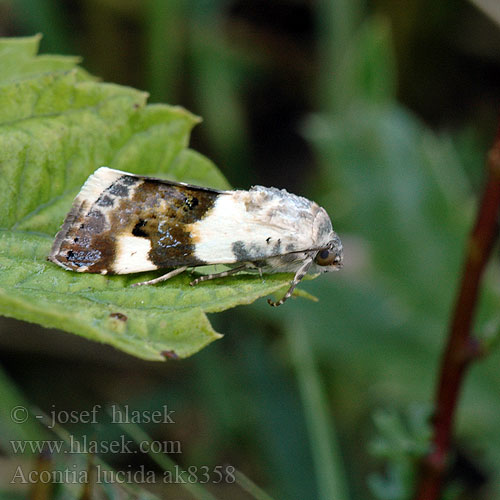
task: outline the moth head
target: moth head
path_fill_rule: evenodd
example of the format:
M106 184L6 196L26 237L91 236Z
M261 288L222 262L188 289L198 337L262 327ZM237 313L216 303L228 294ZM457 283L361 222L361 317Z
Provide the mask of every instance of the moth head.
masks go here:
M317 251L314 261L316 268L319 272L327 272L341 269L343 266L343 249L342 244L338 236L334 233L332 240L323 248Z

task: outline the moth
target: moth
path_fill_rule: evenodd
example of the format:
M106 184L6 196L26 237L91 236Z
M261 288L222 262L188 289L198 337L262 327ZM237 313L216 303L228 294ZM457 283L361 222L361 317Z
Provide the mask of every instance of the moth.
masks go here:
M278 302L267 301L273 306L281 305L291 296L296 286L307 273L318 273L339 270L343 263L343 247L326 211L316 203L281 189L254 186L249 190L232 190L223 191L155 178L136 175L101 166L84 184L54 241L48 260L70 271L107 274L126 274L162 269L173 269L158 278L134 284L135 286L156 284L197 266L223 264L230 268L220 273L202 275L193 281L191 285L245 271L264 273L293 272L294 277L286 294Z

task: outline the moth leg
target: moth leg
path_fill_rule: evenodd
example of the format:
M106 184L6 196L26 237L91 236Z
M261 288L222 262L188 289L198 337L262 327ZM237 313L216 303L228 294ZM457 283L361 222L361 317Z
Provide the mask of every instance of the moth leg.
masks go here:
M295 275L293 280L291 281L291 285L287 292L281 299L275 302L268 298L269 305L276 307L281 305L292 295L295 288L300 282L303 279L313 262L313 258L305 261L303 265L298 269Z
M188 267L189 266L182 266L167 273L157 278L150 280L142 282L132 284L131 286L134 287L139 286L156 284L160 282L165 281L185 271Z
M197 278L190 283L191 286L195 286L197 284L201 282L218 278L222 278L234 274L247 268L246 264L242 265L222 272L204 275Z

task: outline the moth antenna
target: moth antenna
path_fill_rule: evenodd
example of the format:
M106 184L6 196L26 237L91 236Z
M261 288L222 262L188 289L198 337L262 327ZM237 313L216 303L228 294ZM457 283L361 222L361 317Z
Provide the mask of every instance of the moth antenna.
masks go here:
M165 281L185 271L188 267L189 266L182 266L167 273L157 278L150 280L142 282L132 284L131 286L134 287L139 286L156 284L160 282Z
M201 282L210 280L218 278L222 278L234 274L247 268L246 264L218 273L214 273L201 276L190 283L191 286L194 286Z
M281 305L292 295L295 288L300 282L304 278L313 262L313 258L309 258L311 259L305 261L303 265L298 269L295 275L293 280L291 281L291 285L285 295L279 300L275 302L268 298L269 305L276 307Z

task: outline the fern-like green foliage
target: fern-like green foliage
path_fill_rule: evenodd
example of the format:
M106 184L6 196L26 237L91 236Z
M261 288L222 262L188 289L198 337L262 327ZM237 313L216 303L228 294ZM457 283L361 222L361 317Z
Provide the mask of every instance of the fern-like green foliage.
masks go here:
M128 87L99 82L79 67L75 58L58 56L37 55L40 36L0 40L0 314L79 334L89 339L104 342L138 357L154 360L191 355L220 336L211 326L205 314L248 303L285 287L290 277L286 275L259 277L246 275L205 283L195 287L189 287L190 276L182 275L156 286L131 288L131 276L83 275L66 271L46 261L53 239L82 184L95 169L103 165L139 174L149 174L216 188L228 188L227 181L210 161L187 147L190 131L199 119L180 107L146 104L147 94ZM144 279L155 276L149 272Z

